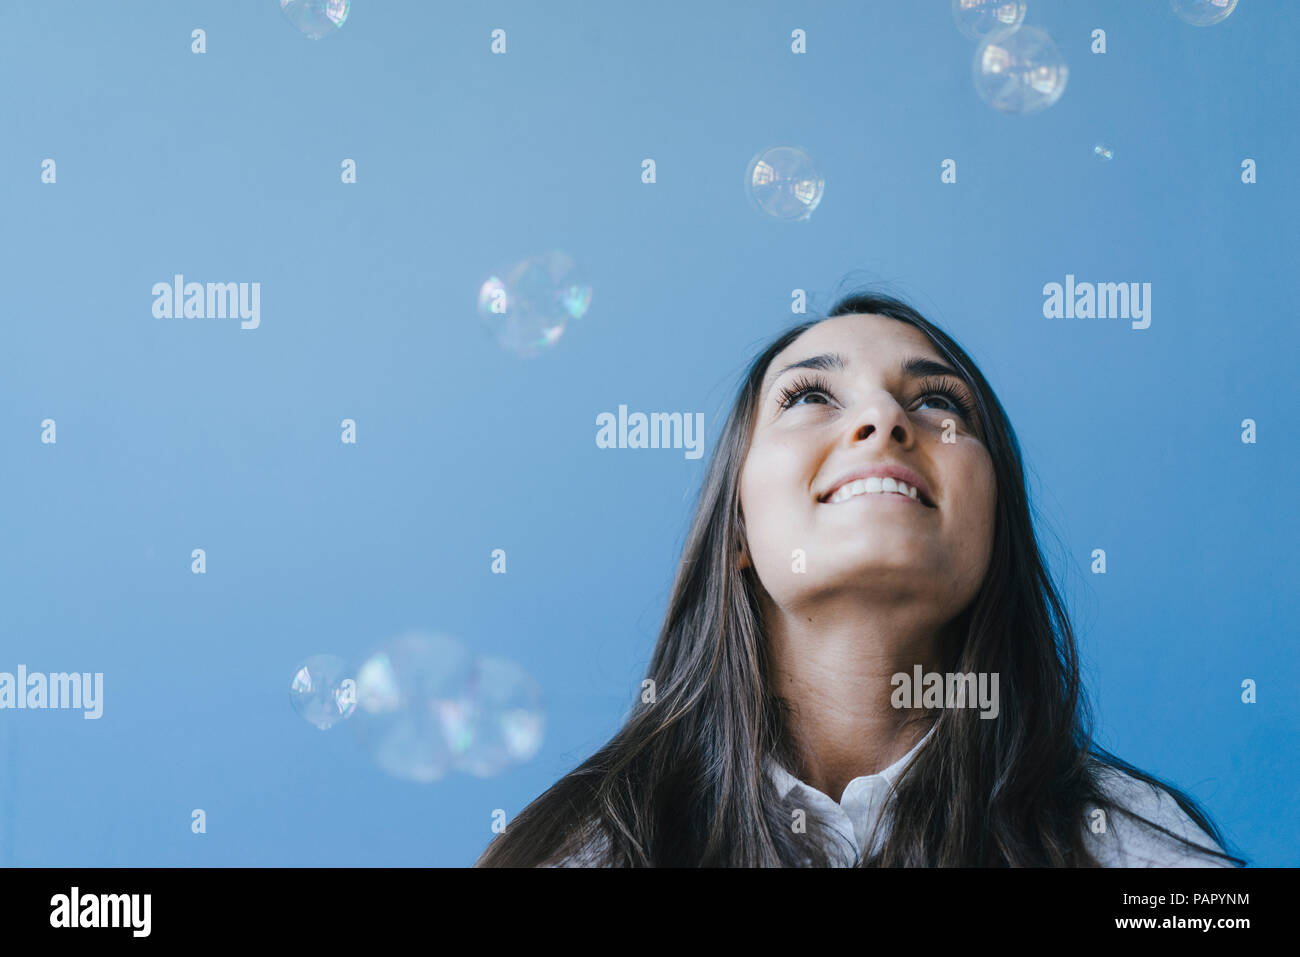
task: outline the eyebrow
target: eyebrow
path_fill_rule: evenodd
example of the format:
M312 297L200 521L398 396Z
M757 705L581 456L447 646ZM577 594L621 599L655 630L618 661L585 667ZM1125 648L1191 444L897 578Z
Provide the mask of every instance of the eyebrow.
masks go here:
M899 367L899 374L905 378L918 378L926 376L945 375L955 377L973 391L970 381L957 370L944 363L922 356L913 356L903 360ZM769 392L781 376L794 369L805 368L824 371L829 370L843 371L847 364L843 357L836 353L827 353L813 356L786 366L774 376L768 389Z

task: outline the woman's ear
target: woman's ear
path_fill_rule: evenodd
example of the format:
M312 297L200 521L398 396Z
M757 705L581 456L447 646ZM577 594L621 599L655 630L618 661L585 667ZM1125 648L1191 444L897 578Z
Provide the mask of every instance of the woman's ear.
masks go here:
M739 545L739 555L738 568L743 570L750 567L749 557L746 549L743 543Z

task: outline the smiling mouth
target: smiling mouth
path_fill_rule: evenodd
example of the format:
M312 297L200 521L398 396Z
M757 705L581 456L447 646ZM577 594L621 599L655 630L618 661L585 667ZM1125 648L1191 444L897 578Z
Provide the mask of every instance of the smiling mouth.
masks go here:
M820 504L837 504L857 498L870 497L898 497L907 499L928 508L934 508L921 494L918 488L889 477L872 476L846 483L831 494L820 499Z

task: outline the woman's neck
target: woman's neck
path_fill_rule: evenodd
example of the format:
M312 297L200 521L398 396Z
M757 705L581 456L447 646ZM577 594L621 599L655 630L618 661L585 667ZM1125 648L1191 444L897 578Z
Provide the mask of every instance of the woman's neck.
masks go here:
M820 606L790 615L771 605L764 609L771 665L771 690L788 704L789 732L799 766L789 769L805 782L839 801L848 783L856 777L878 773L902 758L921 740L933 721L930 713L920 709L894 707L891 701L893 675L903 673L910 678L917 664L926 672L938 669L940 624L918 620L914 609L870 609Z

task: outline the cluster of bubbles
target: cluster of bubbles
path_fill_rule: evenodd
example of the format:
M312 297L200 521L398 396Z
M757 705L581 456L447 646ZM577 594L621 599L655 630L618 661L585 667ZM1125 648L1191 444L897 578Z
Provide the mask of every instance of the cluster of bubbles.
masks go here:
M443 635L408 634L384 644L361 664L353 678L340 657L316 654L301 665L291 682L290 697L295 711L322 731L355 714L352 724L374 762L387 773L406 780L432 782L455 770L486 778L532 758L540 748L545 722L540 684L514 662L498 657L474 657L459 641Z
M1068 68L1060 51L1049 34L1041 28L1023 25L1027 9L1026 0L952 0L952 16L957 27L967 36L979 42L972 67L975 88L984 102L1003 112L1021 114L1038 112L1055 104L1064 92L1068 77ZM1184 21L1197 27L1220 23L1233 12L1239 0L1170 0L1172 11ZM1098 149L1098 155L1108 161L1111 157L1110 151Z
M1059 49L1047 31L1024 24L1028 0L951 0L952 17L960 32L978 43L972 66L974 85L980 97L998 111L1029 115L1054 105L1064 93L1069 70ZM491 275L479 288L477 315L500 346L524 358L535 357L555 346L571 321L581 318L590 306L592 287L578 275L572 258L559 250L526 258ZM796 222L809 219L824 194L824 178L808 152L799 146L774 146L755 155L745 171L745 193L753 209L773 219ZM304 34L317 40L339 29L347 19L351 0L279 0L283 14ZM1220 23L1232 13L1239 0L1169 0L1175 15L1191 25L1202 26ZM1113 158L1112 148L1098 143L1093 151L1104 162Z
M776 219L790 221L802 221L808 219L821 201L824 190L824 179L809 154L802 147L778 146L763 150L751 159L745 174L745 192L752 206L759 212Z
M1217 24L1226 19L1236 7L1238 0L1171 0L1171 5L1174 13L1185 22L1194 26L1207 26Z
M435 781L454 769L485 778L532 757L540 747L544 725L541 689L535 680L514 663L498 657L475 658L455 639L439 635L408 634L387 643L364 662L357 674L359 708L357 726L375 763L393 776L418 781Z
M554 250L543 254L530 256L491 275L480 287L477 306L479 318L499 345L524 358L534 357L551 348L559 341L569 322L582 318L589 308L593 289L580 275L573 258L564 252Z
M281 11L293 26L308 37L318 40L337 31L345 22L350 11L350 0L280 0Z

